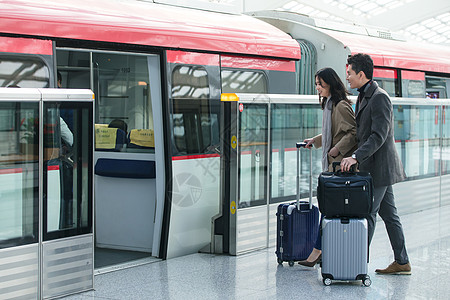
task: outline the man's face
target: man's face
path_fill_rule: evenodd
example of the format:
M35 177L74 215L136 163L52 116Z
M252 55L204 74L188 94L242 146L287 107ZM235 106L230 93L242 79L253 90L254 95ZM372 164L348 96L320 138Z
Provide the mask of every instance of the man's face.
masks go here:
M359 88L363 85L362 82L362 71L357 74L352 68L352 65L348 65L347 68L347 76L346 78L350 85L350 88L354 89L358 89Z

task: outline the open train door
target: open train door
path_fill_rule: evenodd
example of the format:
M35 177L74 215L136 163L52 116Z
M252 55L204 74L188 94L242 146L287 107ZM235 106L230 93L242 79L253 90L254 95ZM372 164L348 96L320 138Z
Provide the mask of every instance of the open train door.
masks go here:
M62 88L91 88L95 95L95 105L94 182L94 229L95 233L94 266L96 273L108 272L154 261L159 255L159 248L164 197L164 171L163 122L161 109L161 80L160 55L126 52L74 48L69 45L60 48L57 43L56 54L56 64ZM67 119L70 129L72 116L69 112L61 116Z
M171 201L168 208L170 224L167 234L167 258L190 254L199 251L210 252L211 236L211 218L219 212L220 194L220 153L219 126L221 121L220 98L220 65L219 55L215 54L187 52L183 51L167 51L168 87L169 91L171 138L171 177L168 185Z

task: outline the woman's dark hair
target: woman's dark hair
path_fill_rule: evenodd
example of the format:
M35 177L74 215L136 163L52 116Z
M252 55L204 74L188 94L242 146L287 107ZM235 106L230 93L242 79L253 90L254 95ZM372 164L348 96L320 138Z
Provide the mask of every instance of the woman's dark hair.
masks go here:
M335 106L342 100L344 100L351 104L351 101L346 97L350 94L346 89L343 83L335 71L331 68L323 68L316 72L315 77L317 79L321 79L330 86L330 93L332 96L332 101ZM319 95L319 100L323 109L326 102Z

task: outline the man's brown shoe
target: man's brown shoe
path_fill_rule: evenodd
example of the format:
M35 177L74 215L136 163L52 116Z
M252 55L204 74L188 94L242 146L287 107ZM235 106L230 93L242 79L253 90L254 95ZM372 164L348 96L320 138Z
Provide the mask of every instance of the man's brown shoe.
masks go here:
M409 262L407 264L401 265L394 261L394 262L390 264L387 268L383 269L377 269L374 271L378 274L398 275L411 275L411 266Z

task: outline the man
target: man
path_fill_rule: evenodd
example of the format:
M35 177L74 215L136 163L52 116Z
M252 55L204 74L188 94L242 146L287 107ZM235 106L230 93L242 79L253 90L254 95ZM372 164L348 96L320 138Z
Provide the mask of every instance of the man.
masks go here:
M383 89L379 88L377 83L372 80L373 72L373 62L370 56L365 54L355 54L348 59L347 78L351 88L357 88L359 93L355 111L356 118L358 147L351 157L345 158L340 162L342 171L348 171L352 165L359 163L359 170L370 172L373 178L374 190L374 199L372 212L368 218L369 245L374 234L377 212L384 221L394 254L395 261L385 269L375 269L377 274L394 274L411 275L411 267L406 249L404 236L400 219L397 214L392 185L405 179L404 170L396 150L394 139L393 107L388 95Z

